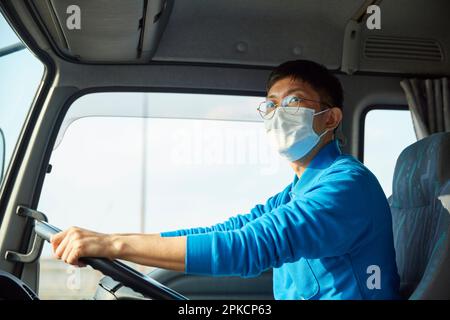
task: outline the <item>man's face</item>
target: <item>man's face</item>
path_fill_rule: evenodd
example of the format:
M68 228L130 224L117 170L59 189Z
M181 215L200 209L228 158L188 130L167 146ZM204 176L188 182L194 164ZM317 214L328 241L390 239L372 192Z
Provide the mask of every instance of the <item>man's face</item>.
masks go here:
M313 109L316 113L326 109L326 106L320 104L321 99L318 92L312 88L309 84L303 81L287 77L288 78L283 78L274 83L267 95L267 100L272 100L275 104L280 105L284 97L292 95L312 101L302 101L300 105L302 107ZM330 116L330 112L325 112L314 117L313 124L313 128L316 133L320 135L323 132L330 126L329 120Z

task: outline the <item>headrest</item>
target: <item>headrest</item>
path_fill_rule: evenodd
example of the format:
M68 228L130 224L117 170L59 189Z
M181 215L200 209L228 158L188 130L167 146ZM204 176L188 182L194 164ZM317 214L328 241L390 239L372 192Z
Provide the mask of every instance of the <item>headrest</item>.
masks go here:
M450 179L450 131L443 133L437 133L416 142L403 150L397 161L394 174L393 184L392 207L397 208L407 208L420 207L429 205L432 200L438 196L441 189Z

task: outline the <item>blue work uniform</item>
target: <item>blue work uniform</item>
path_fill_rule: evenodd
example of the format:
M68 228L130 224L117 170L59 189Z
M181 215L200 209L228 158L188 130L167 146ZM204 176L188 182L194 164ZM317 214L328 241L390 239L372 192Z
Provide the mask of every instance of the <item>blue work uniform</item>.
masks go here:
M258 204L248 214L235 216L223 223L210 227L164 232L160 236L187 236L186 259L185 257L186 273L209 275L238 275L244 277L256 276L269 268L273 268L273 289L275 299L398 299L399 280L395 258L391 216L389 205L381 187L374 175L353 156L342 154L337 141L333 140L322 148L310 162L300 179L295 175L294 181L278 194L268 199L265 205Z

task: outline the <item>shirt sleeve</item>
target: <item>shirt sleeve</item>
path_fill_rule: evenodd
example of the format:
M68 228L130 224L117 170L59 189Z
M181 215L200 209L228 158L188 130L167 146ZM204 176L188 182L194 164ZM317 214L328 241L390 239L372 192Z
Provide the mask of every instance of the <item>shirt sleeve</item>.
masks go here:
M280 197L290 189L290 185L281 192L269 198L264 205L262 204L258 204L247 214L240 214L236 216L232 217L226 221L209 227L202 227L164 232L160 233L161 237L188 236L186 235L202 234L211 232L226 231L236 230L241 228L248 223L260 217L264 214L271 211L277 206L280 201Z
M325 175L315 186L301 197L280 206L250 222L240 229L227 231L220 231L204 234L191 235L187 236L186 273L220 275L239 275L245 277L256 276L268 268L281 266L284 262L293 262L303 257L312 259L345 254L361 240L371 227L371 211L364 208L371 208L370 197L370 181L367 174L361 171L349 170L336 170Z

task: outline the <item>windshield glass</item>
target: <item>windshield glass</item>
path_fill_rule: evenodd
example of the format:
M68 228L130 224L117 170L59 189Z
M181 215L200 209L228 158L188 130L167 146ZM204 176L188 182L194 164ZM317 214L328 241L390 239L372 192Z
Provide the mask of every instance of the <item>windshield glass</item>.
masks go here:
M44 70L44 66L27 48L22 48L20 40L1 14L0 15L0 128L3 133L4 139L4 148L0 148L0 183L3 183L2 166L5 172L11 160L12 155L27 115L42 78Z

